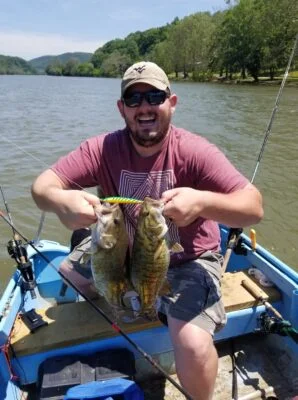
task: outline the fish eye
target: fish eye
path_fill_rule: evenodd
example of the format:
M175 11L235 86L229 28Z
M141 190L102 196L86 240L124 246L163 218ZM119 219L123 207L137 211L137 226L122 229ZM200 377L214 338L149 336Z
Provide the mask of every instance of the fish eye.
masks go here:
M120 223L120 219L118 218L114 218L114 223L115 225L119 225Z

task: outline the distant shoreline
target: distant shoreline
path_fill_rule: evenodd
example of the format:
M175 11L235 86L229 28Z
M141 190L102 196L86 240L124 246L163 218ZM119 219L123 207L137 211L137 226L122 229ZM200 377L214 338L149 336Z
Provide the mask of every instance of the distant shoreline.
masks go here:
M267 86L279 86L282 82L283 77L279 77L272 80L265 78L260 78L258 82L248 79L241 79L237 78L233 79L223 79L213 78L209 80L201 81L195 81L191 79L187 78L186 79L182 78L175 78L171 77L170 80L174 82L179 82L202 83L208 83L226 85L243 85L258 86L262 85ZM288 77L286 81L286 86L298 87L298 79Z
M233 79L223 79L213 78L208 80L196 81L190 78L186 78L169 76L170 81L173 82L201 83L205 83L225 85L239 85L262 86L279 86L281 83L283 78L281 77L275 78L274 80L270 80L267 78L260 78L258 82L248 79L241 79L237 78ZM44 74L0 74L0 76L47 76L53 78L53 77L64 78L90 78L94 79L99 78L105 78L107 77L81 76L60 76ZM298 79L294 78L288 77L285 84L288 87L298 87ZM121 77L111 77L112 79L117 78L121 79Z

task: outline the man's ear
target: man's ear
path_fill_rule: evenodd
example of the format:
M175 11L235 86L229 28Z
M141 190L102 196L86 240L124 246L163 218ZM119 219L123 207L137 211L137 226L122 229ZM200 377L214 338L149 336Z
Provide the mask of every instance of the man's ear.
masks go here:
M178 98L176 94L172 94L169 98L170 103L171 107L171 114L173 115L175 111L178 100Z
M120 113L122 117L123 119L124 117L124 105L122 101L122 100L119 99L117 102L117 105Z

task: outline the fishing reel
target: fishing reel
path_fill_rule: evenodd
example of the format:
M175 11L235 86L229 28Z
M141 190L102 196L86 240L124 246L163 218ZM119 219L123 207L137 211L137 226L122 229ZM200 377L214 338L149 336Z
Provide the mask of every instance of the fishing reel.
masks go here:
M230 228L229 233L227 241L227 249L229 249L233 250L236 255L245 255L247 254L247 250L244 245L242 239L242 237L240 236L244 229L240 228Z
M22 283L22 287L24 291L29 291L32 299L36 299L36 295L34 290L36 286L36 282L34 278L32 263L28 260L27 249L23 246L22 241L17 238L9 241L7 245L8 254L16 261L18 269L20 272L23 279Z
M267 334L272 333L277 334L281 336L285 336L289 335L289 330L292 329L291 323L288 321L279 319L275 317L271 316L266 312L262 312L264 313L261 313L258 319L260 326L261 327L255 330L259 332Z

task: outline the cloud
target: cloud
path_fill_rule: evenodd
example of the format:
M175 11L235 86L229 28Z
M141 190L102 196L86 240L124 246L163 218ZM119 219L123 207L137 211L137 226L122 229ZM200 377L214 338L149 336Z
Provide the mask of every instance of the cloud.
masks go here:
M0 55L17 56L28 60L45 55L58 55L67 52L89 52L93 53L95 50L103 45L105 41L100 39L96 40L84 40L73 37L68 37L60 35L31 33L13 32L9 33L0 31Z

